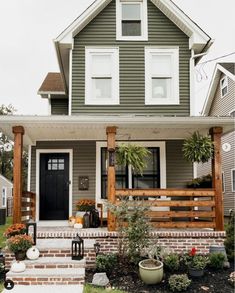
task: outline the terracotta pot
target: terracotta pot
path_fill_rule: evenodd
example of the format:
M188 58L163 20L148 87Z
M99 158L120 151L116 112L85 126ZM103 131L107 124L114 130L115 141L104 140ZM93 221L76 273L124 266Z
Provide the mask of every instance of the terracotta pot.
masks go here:
M19 252L15 252L15 258L18 262L19 261L25 260L26 256L26 251L17 251Z

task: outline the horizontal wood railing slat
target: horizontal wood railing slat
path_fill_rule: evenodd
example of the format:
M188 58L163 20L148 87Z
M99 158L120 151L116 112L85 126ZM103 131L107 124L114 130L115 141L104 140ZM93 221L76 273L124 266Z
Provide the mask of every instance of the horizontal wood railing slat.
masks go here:
M215 190L211 189L193 190L195 189L145 189L147 190L141 189L116 189L116 196L124 197L129 196L136 196L143 197L148 196L146 197L163 196L167 196L171 197L180 196L178 197L184 196L205 197L214 197L215 195Z
M160 207L200 207L198 206L205 207L211 207L215 206L215 202L210 200L201 201L197 201L185 200L184 201L180 200L173 200L175 201L168 200L170 201L164 200L156 200L150 201L146 200L146 201L143 200L142 202L143 206ZM130 206L135 206L137 202L138 201L131 201L127 204ZM121 201L117 200L116 199L116 204L119 205L121 204Z
M21 218L22 222L24 222L28 220L28 218L33 218L31 219L35 220L36 204L36 197L35 193L31 192L23 192L22 196L21 207Z
M186 217L190 218L192 217L213 218L215 217L215 212L213 211L149 211L145 214L150 217L152 218L157 217L168 217L166 218L173 217L178 218L182 217Z

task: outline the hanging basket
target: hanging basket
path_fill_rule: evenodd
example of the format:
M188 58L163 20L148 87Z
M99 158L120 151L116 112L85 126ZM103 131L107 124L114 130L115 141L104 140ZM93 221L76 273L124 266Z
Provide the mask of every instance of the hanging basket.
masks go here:
M182 147L183 154L186 160L192 162L203 163L207 162L213 157L214 149L214 145L210 137L199 134L199 132L194 132L191 137L185 140L183 144L183 149Z

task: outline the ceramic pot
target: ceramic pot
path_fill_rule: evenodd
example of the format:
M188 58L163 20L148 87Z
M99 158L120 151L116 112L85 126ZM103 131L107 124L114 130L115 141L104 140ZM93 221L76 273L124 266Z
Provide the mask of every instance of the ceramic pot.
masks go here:
M24 262L22 261L16 261L12 263L11 267L11 271L15 273L17 273L24 272L26 268L26 266Z
M197 278L198 277L202 277L204 274L204 269L198 269L189 267L188 270L190 276L193 277Z
M25 260L26 256L26 251L17 251L19 252L15 252L15 258L18 262L19 261Z
M32 246L34 247L29 248L26 253L28 259L31 260L35 260L39 258L40 253L38 249L37 250L36 246Z
M140 276L142 280L145 284L156 284L161 282L163 277L163 263L160 261L153 259L145 259L147 260L140 261L139 264L139 270Z

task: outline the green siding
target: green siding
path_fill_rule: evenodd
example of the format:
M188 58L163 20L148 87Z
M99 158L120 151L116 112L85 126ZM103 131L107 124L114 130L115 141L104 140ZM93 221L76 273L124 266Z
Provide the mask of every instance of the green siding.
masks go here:
M193 176L193 168L192 164L188 162L184 159L182 151L182 147L183 141L179 140L175 141L167 141L166 144L166 161L167 187L170 188L184 188L186 187L186 183L192 180Z
M68 99L57 98L53 98L52 100L51 98L51 114L54 115L68 115Z
M103 115L125 113L163 115L169 115L188 116L190 111L189 98L189 62L190 58L189 41L187 36L159 10L157 9L155 5L148 1L148 41L131 41L116 41L116 16L115 1L113 1L74 38L72 81L72 114L92 114ZM84 97L85 95L85 46L119 46L120 72L120 105L104 106L91 106L85 105ZM145 72L144 47L151 46L179 46L180 64L180 105L157 105L145 106Z

